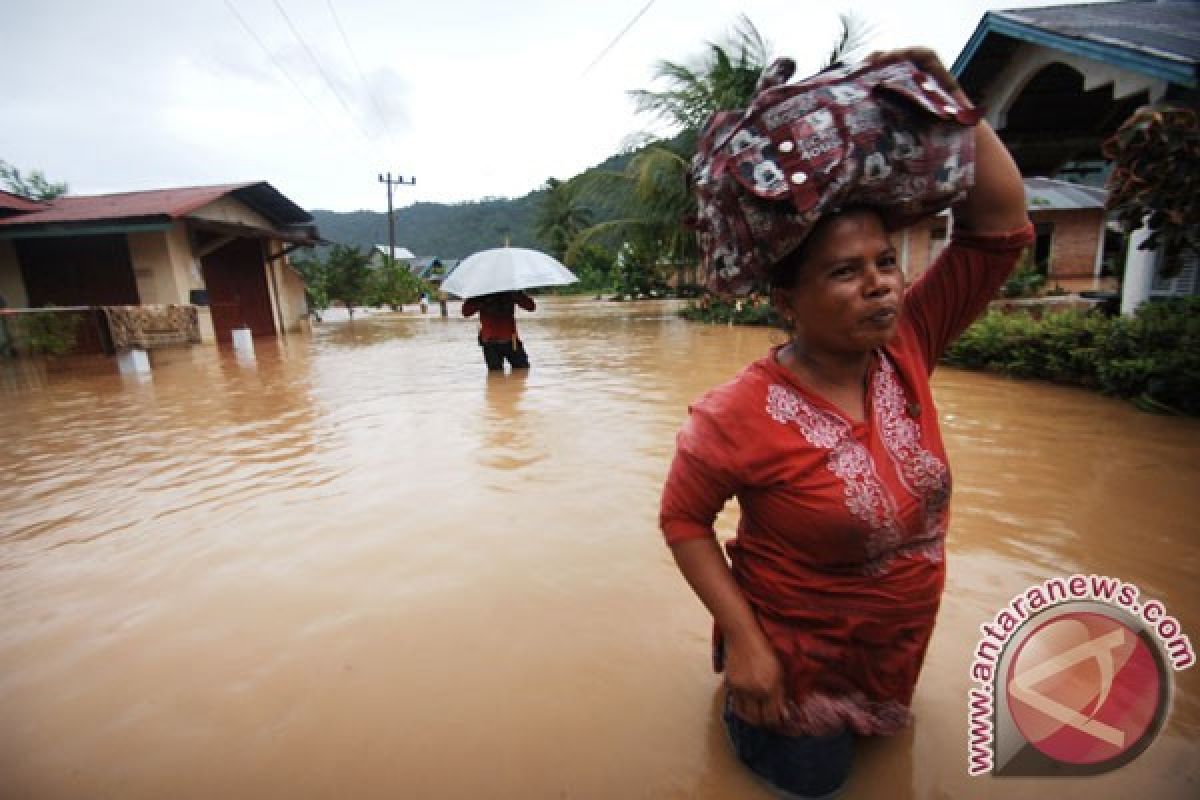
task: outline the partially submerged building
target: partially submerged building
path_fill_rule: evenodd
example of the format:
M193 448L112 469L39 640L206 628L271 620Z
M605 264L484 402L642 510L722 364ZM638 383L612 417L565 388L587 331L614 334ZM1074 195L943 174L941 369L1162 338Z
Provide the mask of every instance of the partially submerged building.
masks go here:
M190 342L228 342L234 329L248 327L257 338L300 330L307 315L303 280L289 265L287 255L297 248L313 246L321 240L310 215L264 181L86 196L64 196L42 204L0 192L0 293L9 314L50 307L93 313L94 323L86 333L98 350Z

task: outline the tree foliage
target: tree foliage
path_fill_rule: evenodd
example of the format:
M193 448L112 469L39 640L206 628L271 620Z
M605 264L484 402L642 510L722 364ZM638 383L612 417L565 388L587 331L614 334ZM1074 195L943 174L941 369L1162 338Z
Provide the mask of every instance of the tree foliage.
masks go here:
M358 248L335 245L329 252L308 258L292 260L292 265L304 279L306 300L310 310L318 313L328 308L333 303L341 303L352 315L355 306L388 306L393 310L399 310L406 304L416 303L423 292L433 295L434 287L415 276L403 262L386 258L381 268L373 269L368 266L370 255Z
M567 258L568 250L577 234L592 224L592 215L589 209L580 204L577 188L571 182L564 182L551 177L544 184L535 219L535 232L540 243L545 246L550 254L561 261Z
M47 179L43 172L39 170L33 170L24 176L19 169L5 161L0 160L0 182L12 193L34 201L46 202L64 194L69 190L66 182L53 182Z
M768 63L771 48L747 16L742 15L724 41L707 43L703 55L688 64L663 60L656 63L653 79L667 84L661 89L636 89L629 92L639 113L647 113L663 121L675 132L698 131L714 111L744 107L751 96L763 69Z
M328 282L328 268L326 262L321 257L293 257L290 263L301 276L304 282L306 303L309 310L318 314L329 307L330 300L327 288Z
M432 288L420 280L401 262L385 258L385 263L378 269L373 271L368 282L366 297L367 304L373 306L387 305L393 310L401 309L403 305L417 302L422 292L432 293Z
M1144 224L1151 232L1139 249L1163 251L1160 275L1169 278L1179 273L1186 253L1200 254L1200 117L1194 109L1167 107L1146 107L1135 112L1104 145L1103 154L1115 162L1108 183L1108 207L1115 210L1126 232L1132 232Z
M341 302L352 318L354 307L366 304L371 276L371 270L369 266L369 254L359 248L335 245L326 260L326 281L325 288L331 302Z

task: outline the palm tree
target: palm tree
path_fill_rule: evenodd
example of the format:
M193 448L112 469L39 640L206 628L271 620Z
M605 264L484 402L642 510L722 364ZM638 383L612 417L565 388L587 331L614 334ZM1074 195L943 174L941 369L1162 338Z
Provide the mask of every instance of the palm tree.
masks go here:
M639 113L650 113L664 121L677 132L698 132L713 112L744 107L752 96L759 77L769 60L769 46L747 16L741 15L724 43L708 42L704 55L694 67L665 60L656 63L654 79L667 82L667 89L661 90L636 89L629 92Z
M667 82L664 90L639 89L630 92L639 112L651 114L666 123L674 133L673 139L653 139L636 153L623 173L587 173L576 180L582 194L598 192L625 197L624 212L616 219L585 229L575 239L576 247L598 236L615 233L656 245L657 258L676 264L694 262L696 254L695 236L683 221L695 212L695 204L687 186L686 173L702 127L714 112L747 107L761 74L770 61L770 46L746 15L739 17L725 42L708 42L703 57L693 66L662 60L655 67L655 78ZM868 25L849 13L840 15L841 31L825 67L850 59L862 48L871 33Z
M553 256L569 264L568 251L577 234L591 225L591 212L579 203L577 187L570 182L564 182L552 177L547 180L543 188L544 192L537 209L535 221L535 234Z

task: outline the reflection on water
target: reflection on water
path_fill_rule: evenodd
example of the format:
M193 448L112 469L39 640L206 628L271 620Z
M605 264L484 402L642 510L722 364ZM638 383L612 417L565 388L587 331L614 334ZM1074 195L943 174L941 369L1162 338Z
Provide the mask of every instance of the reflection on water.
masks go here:
M619 304L549 300L519 321L534 367L526 374L487 375L469 319L385 313L319 325L311 336L257 341L254 359L210 347L154 352L150 376L120 375L112 361L0 364L0 577L0 795L38 797L766 797L728 755L707 660L707 616L677 574L656 530L658 492L688 400L764 352L776 336L761 330L684 324L666 303ZM943 370L936 385L957 481L947 594L915 702L917 726L899 737L864 744L847 796L1007 797L1195 796L1200 689L1195 670L1180 674L1169 726L1147 753L1117 773L1084 781L968 780L965 765L967 669L980 624L1031 582L1076 571L1120 576L1161 600L1195 637L1200 628L1197 594L1200 425L1136 413L1124 404L1078 391ZM718 522L725 535L736 523L732 508Z

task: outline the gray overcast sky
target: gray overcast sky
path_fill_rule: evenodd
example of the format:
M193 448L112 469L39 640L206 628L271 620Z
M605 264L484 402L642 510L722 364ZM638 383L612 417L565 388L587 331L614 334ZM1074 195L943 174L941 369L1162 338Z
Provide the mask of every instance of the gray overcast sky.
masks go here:
M739 14L747 14L778 54L795 57L803 73L819 68L838 31L838 10L851 10L873 26L872 50L923 42L935 48L949 66L988 9L1052 4L1046 2L954 0L856 0L843 6L799 0L656 0L601 60L586 69L646 6L645 0L199 0L4 0L0 7L0 47L8 75L0 100L0 159L69 182L72 193L95 193L264 179L305 208L384 210L387 202L379 171L417 177L417 185L397 190L397 204L524 195L550 177L568 178L616 153L628 136L651 126L651 119L636 116L625 91L652 86L653 64L660 59L689 61L731 29Z

